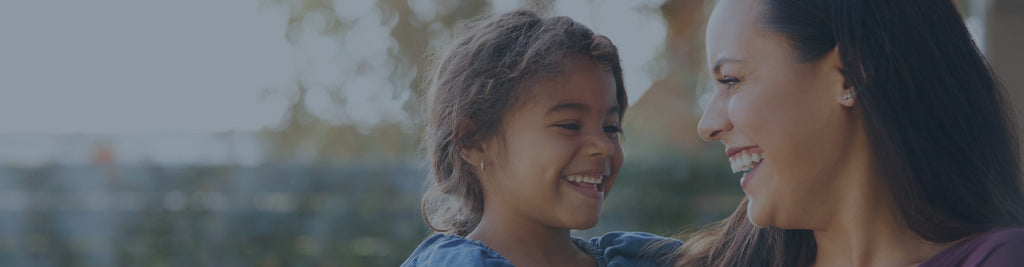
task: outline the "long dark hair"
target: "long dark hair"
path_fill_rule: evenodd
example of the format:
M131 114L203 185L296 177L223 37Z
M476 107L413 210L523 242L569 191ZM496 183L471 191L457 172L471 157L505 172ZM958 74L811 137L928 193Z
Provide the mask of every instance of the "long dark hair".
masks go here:
M918 235L931 242L950 242L998 227L1024 225L1024 191L1017 126L1005 91L995 78L987 62L974 43L958 12L950 0L766 0L760 21L763 27L786 36L798 62L816 62L837 46L845 79L855 92L875 165L889 188L903 222ZM809 230L784 230L772 227L759 228L748 222L745 199L737 211L727 219L689 236L690 241L679 252L679 265L722 266L806 266L814 261L816 247L813 235Z
M628 105L617 48L606 36L596 34L585 26L565 16L543 18L529 10L518 10L469 23L464 32L448 46L435 65L426 107L427 118L423 146L426 151L430 171L421 209L426 225L436 232L465 236L475 229L483 214L483 193L473 165L463 160L458 153L460 149L473 146L488 138L499 136L503 119L522 99L531 82L562 74L565 62L571 55L580 55L608 68L614 76L620 121Z

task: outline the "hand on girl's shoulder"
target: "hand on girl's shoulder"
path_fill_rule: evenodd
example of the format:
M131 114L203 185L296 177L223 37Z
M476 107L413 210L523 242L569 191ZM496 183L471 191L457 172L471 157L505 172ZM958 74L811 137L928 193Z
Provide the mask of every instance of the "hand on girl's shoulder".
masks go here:
M509 261L479 241L470 240L460 236L454 235L450 235L436 234L422 242L401 266L406 267L451 266L486 266L509 267L513 266Z
M670 265L673 260L671 254L677 250L683 243L682 241L675 239L642 232L610 232L601 236L593 238L589 241L596 249L600 256L607 262L607 266L663 266Z

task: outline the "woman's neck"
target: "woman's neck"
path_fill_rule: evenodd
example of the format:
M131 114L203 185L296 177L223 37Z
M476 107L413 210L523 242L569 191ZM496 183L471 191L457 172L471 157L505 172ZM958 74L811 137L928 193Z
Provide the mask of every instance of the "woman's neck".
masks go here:
M865 166L844 172L846 177L836 177L845 181L851 181L842 185L842 193L838 195L829 220L824 221L821 228L812 229L817 246L817 253L814 266L916 266L954 243L935 244L925 240L918 235L901 220L901 216L888 188L877 173L873 173Z
M817 248L815 266L915 266L928 259L949 246L951 244L937 244L929 242L916 235L912 230L891 218L865 214L865 218L849 219L845 222L826 228L813 230Z
M573 243L569 229L549 227L524 217L514 215L499 209L486 209L493 212L484 212L480 222L474 231L469 234L467 238L482 242L516 265L523 266L582 266L581 263L588 263L593 266L593 259L589 254L585 253Z

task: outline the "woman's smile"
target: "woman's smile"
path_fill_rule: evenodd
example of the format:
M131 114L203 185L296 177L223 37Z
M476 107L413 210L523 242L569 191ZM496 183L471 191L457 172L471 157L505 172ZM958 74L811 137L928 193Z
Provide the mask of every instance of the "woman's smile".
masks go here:
M740 181L741 185L744 190L763 160L765 160L765 153L759 146L744 146L739 148L727 149L726 154L730 162L731 169L733 173L743 173Z

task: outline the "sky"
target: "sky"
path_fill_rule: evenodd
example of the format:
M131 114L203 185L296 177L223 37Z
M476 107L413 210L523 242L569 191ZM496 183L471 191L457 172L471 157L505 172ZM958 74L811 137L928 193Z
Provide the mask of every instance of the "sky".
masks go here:
M396 83L389 74L395 67L384 58L398 46L389 30L396 21L383 19L382 11L369 0L332 0L337 7L334 14L325 12L307 15L290 43L287 38L288 5L273 5L265 0L1 0L0 5L0 164L43 164L51 160L76 164L90 163L97 149L109 146L123 162L199 163L224 162L255 165L261 161L261 140L247 133L281 125L290 94L300 82L310 90L305 103L313 114L333 124L355 124L364 130L383 121L408 119L402 108L410 98L408 89L416 72L400 74ZM631 101L639 100L652 82L659 79L666 26L657 9L665 0L558 0L551 15L566 15L611 38L620 50L627 89ZM326 19L337 17L358 21L343 39L318 34ZM448 0L407 0L417 17L431 17L447 7ZM492 1L492 13L501 13L521 7L525 1ZM972 30L983 29L983 18L972 15L967 21ZM347 104L338 106L330 88L339 88ZM972 8L980 14L986 1L971 1ZM442 36L431 40L431 46L444 45L448 40Z
M406 117L400 107L409 99L406 88L379 89L397 86L387 81L387 72L392 69L381 58L396 45L387 30L395 22L381 21L381 12L368 1L337 0L335 4L344 7L323 16L360 17L360 21L346 41L309 33L319 21L315 15L303 22L307 27L294 44L286 40L287 10L281 5L263 4L258 0L177 0L173 1L139 0L42 1L30 0L0 0L0 104L0 133L33 134L73 133L108 134L159 132L208 133L230 131L254 131L278 125L283 117L290 91L300 80L311 89L306 103L315 114L337 124L353 123L371 126L383 120L402 120ZM567 15L610 37L620 48L629 92L635 101L656 77L651 70L665 37L665 26L660 17L646 14L663 1L576 1L556 1L554 15ZM409 1L418 15L427 16L436 13L437 1ZM342 106L331 102L328 87L343 86L349 104ZM495 1L492 10L496 13L517 9L524 1ZM369 61L372 71L356 75L352 71L360 60ZM415 72L400 78L410 82Z
M208 132L230 130L256 130L280 120L286 100L267 97L265 91L288 86L295 72L291 62L290 46L284 37L286 18L284 12L260 7L258 1L235 0L231 1L184 0L166 1L144 0L37 1L33 0L0 0L0 33L4 37L0 49L0 133L124 133L154 131Z

